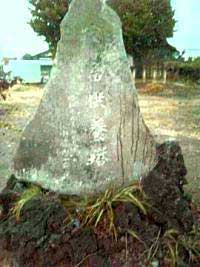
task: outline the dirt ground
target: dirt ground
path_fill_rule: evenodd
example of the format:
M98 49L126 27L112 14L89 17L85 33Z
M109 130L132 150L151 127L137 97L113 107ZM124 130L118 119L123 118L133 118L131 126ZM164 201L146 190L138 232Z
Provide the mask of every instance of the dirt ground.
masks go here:
M188 185L186 186L186 190L193 195L194 199L200 204L200 86L192 85L188 85L180 83L171 83L166 85L162 85L159 91L154 93L148 92L150 93L145 92L145 86L140 84L137 85L139 96L139 102L142 113L146 123L158 142L162 142L168 139L174 139L178 140L181 146L188 173L187 175Z
M146 123L154 135L157 142L162 142L167 139L177 139L180 143L183 152L188 173L187 177L189 182L186 188L193 195L194 199L200 203L200 128L200 86L189 85L178 83L172 83L165 85L160 85L158 90L147 90L148 86L137 82L139 97L139 104ZM10 174L10 164L12 156L16 148L22 130L35 111L43 93L43 88L39 86L16 85L10 92L10 95L6 101L0 100L0 189L4 186L6 179ZM154 88L154 84L150 89Z
M43 88L38 86L34 86L16 85L10 91L10 96L8 96L6 101L0 100L0 189L5 185L6 179L4 178L8 178L11 173L10 167L12 157L14 153L20 137L22 131L26 124L29 120L35 111L39 103L43 93Z

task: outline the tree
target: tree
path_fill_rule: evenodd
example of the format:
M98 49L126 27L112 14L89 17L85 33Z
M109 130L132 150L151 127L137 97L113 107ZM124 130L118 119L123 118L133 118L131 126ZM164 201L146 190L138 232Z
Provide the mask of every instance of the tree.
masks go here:
M173 30L175 23L174 16L174 12L170 4L170 0L109 0L110 6L117 12L120 17L122 22L124 43L125 43L126 51L133 56L136 61L151 60L152 56L157 58L166 53L170 51L169 46L166 39L173 36Z
M149 58L158 54L158 48L163 47L162 52L166 50L164 48L168 47L167 38L173 36L173 30L175 23L174 17L174 12L171 7L170 0L108 0L108 4L117 12L121 19L123 30L123 37L127 53L133 55L134 59L140 61ZM59 26L61 21L68 9L70 0L28 0L32 5L32 13L33 17L30 23L33 29L40 35L45 36L51 50L55 54L57 43L60 38L60 31Z
M45 38L45 39L49 46L49 48L52 53L53 57L54 57L56 50L57 44L60 38L60 24L64 16L68 10L70 0L29 0L29 3L32 5L31 9L32 19L30 22L30 24L34 31L38 33L38 35L46 37Z

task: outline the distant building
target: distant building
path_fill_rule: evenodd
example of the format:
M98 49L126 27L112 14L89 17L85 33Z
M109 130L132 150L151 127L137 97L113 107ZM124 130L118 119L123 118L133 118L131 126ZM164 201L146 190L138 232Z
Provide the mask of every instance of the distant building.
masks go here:
M52 57L52 53L48 50L45 51L40 53L33 56L32 57L33 60L36 60L39 59L37 60L42 59L51 59Z
M7 65L8 64L10 60L15 60L18 58L14 57L4 57L2 60L2 64L5 65Z
M8 64L4 66L4 72L8 73L9 72L10 73L10 77L8 77L12 80L16 77L18 77L22 79L22 83L44 83L49 79L50 73L52 66L52 61L50 60L10 60Z
M3 68L5 73L8 73L9 77L11 80L17 77L21 79L22 79L22 83L46 83L50 77L50 73L52 68L53 62L51 58L51 55L48 50L43 52L33 56L27 54L23 57L24 58L19 60L17 59L11 59L5 58L9 60L7 60L2 63L4 63Z

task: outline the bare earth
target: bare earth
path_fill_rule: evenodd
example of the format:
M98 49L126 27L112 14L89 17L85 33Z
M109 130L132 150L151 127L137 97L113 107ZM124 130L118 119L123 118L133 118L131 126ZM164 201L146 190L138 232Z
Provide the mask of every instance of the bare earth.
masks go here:
M158 142L162 142L167 139L175 139L179 141L183 152L188 173L187 177L189 182L186 188L193 195L194 199L200 203L200 128L200 86L196 87L182 84L168 84L167 86L163 86L162 90L155 92L145 92L144 85L138 84L137 86L139 94L139 103L146 123ZM0 190L5 184L6 180L11 173L10 168L10 163L22 130L35 111L43 93L43 87L35 86L16 85L11 91L11 95L6 101L0 100Z
M139 102L143 116L148 126L158 142L162 142L168 139L174 139L178 140L181 146L185 161L188 173L187 176L188 184L185 188L193 195L194 199L200 203L200 86L197 87L180 84L168 84L162 91L155 94L147 94L143 92L142 87L139 91Z
M26 124L29 120L35 111L39 103L43 93L43 89L41 87L33 86L27 86L17 85L10 90L10 95L7 99L7 101L0 101L0 189L5 185L6 179L11 173L10 167L12 157L14 153L20 137L22 131Z

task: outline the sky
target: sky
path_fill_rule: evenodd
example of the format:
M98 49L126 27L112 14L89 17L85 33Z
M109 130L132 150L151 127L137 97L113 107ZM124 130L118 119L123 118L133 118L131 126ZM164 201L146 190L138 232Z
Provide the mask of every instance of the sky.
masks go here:
M200 0L171 0L171 2L172 6L175 11L175 18L177 22L175 28L174 36L168 40L170 44L171 44L176 47L180 51L186 50L186 57L191 56L193 57L200 56Z
M28 23L30 21L31 17L28 6L28 0L0 0L0 57L4 56L7 57L21 57L27 53L33 54L33 55L48 49L48 45L45 43L43 38L37 36L37 34L33 31L31 27Z
M21 58L24 54L28 53L33 55L48 49L48 45L45 43L44 38L37 36L37 35L28 24L31 18L28 4L28 0L0 0L0 58L4 57L16 57ZM171 0L172 7L175 11L175 18L177 22L175 28L174 37L169 39L169 43L176 47L180 51L186 50L186 57L191 56L200 56L200 0Z

